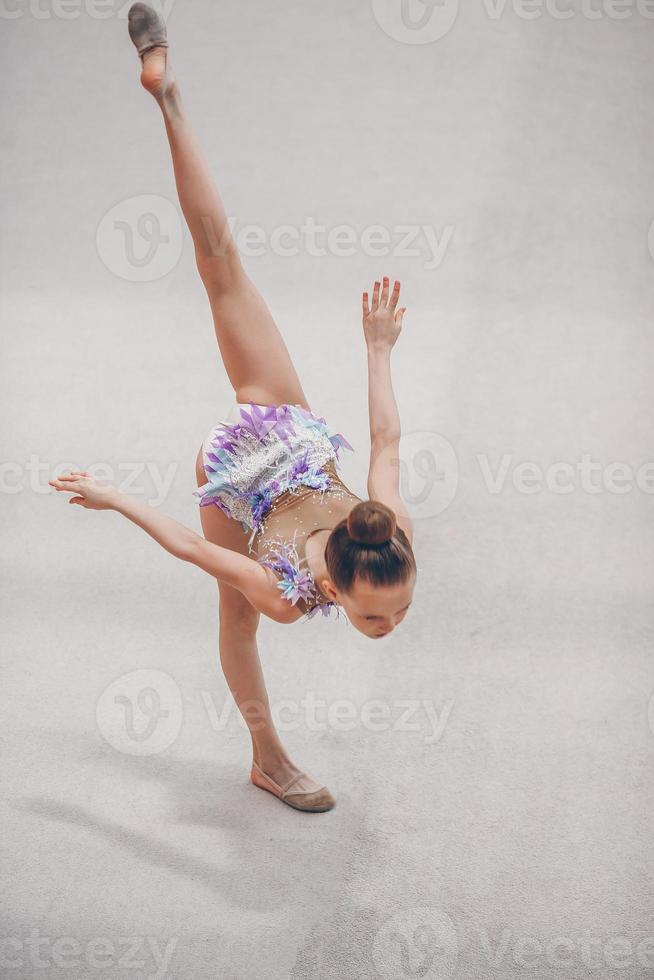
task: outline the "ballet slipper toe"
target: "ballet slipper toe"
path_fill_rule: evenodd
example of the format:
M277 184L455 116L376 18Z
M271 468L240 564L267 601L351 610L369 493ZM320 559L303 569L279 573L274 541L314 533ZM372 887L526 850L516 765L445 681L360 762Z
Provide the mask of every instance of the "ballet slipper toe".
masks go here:
M158 12L144 3L134 3L131 7L128 14L128 29L130 37L135 46L141 59L146 52L156 47L168 47L166 24Z
M250 777L253 784L269 792L288 805L296 809L306 812L325 812L333 808L337 803L327 787L316 782L309 774L302 772L291 778L285 785L281 786L265 773L257 763L253 761Z
M335 799L327 788L323 787L320 791L312 793L307 793L286 795L283 801L292 807L301 810L309 812L325 812L333 808L336 804Z

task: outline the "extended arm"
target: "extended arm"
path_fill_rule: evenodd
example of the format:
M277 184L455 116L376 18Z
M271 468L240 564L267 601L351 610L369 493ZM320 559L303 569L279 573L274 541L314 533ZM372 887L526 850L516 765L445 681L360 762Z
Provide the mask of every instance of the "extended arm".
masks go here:
M298 613L280 593L275 595L270 571L256 561L242 554L209 542L181 523L152 507L109 486L102 485L86 473L78 472L65 475L48 482L57 490L75 493L68 503L79 504L87 509L116 511L144 530L167 551L175 557L198 566L209 574L241 591L256 609L278 622L292 622Z
M400 469L399 446L401 435L401 423L392 385L391 364L391 351L402 329L402 318L406 308L396 309L400 290L400 283L396 280L389 300L389 280L385 276L380 297L380 282L375 282L371 307L368 302L368 293L363 293L363 325L368 355L368 397L371 451L367 488L369 498L381 501L395 512L398 524L405 531L411 543L413 538L413 528L411 519L400 494Z
M370 436L371 444L380 439L387 441L401 438L401 426L399 413L392 385L391 360L391 348L369 347L367 356L368 376L368 401Z

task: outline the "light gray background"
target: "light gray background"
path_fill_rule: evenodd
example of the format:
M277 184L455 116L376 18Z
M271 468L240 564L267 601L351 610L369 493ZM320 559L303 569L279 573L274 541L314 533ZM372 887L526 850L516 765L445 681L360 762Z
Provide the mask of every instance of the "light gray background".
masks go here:
M652 974L654 925L651 918L652 610L652 495L635 484L636 470L651 459L653 261L647 239L654 212L652 20L630 8L628 16L519 17L511 6L494 19L480 3L467 4L447 35L428 44L409 44L385 30L370 3L177 0L169 19L171 52L185 102L232 216L267 231L306 220L354 227L414 225L454 229L445 259L430 270L423 237L419 255L310 255L282 256L270 248L244 261L282 328L312 404L356 446L343 460L344 479L361 496L365 491L367 399L359 294L383 273L401 278L407 316L393 360L396 393L406 433L403 489L415 511L419 577L413 612L386 642L368 641L343 621L260 626L260 648L274 706L313 696L355 705L355 722L313 726L305 711L283 736L295 762L325 781L339 799L335 811L318 817L296 813L248 784L249 739L234 715L222 726L214 714L231 702L217 659L215 583L173 559L118 515L84 512L47 489L47 476L62 466L143 464L173 475L162 509L199 530L192 469L199 442L232 401L187 233L173 270L149 283L124 279L106 265L96 233L107 211L141 194L177 200L160 115L138 84L138 61L116 4L102 20L80 4L67 20L45 0L38 9L17 0L3 18L3 461L4 675L3 936L9 937L7 976L132 978L158 975L151 954L139 968L123 960L125 936L142 936L175 947L167 976L185 980L314 978L640 978ZM585 490L577 473L572 493L518 492L510 476L518 463L578 463L585 454L602 468L623 461L634 473L631 491ZM142 668L163 700L173 744L131 740L106 704L119 677L144 729L128 675ZM435 438L451 443L458 461L458 486L450 506L438 512L443 480L428 482ZM489 492L478 456L495 471L506 454L510 468L501 492ZM86 943L104 938L116 951L103 971L89 961ZM385 703L391 720L376 732L360 710L373 698ZM82 944L58 967L52 945L65 936ZM26 946L33 929L46 940L38 967ZM398 724L403 699L417 706L409 726ZM443 720L434 740L423 702ZM146 471L135 482L150 500L154 486Z

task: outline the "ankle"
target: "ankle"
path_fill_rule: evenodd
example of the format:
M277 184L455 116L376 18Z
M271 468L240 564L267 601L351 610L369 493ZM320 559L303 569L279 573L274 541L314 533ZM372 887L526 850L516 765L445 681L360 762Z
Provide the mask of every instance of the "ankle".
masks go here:
M180 119L183 113L181 99L176 80L173 79L168 82L163 90L152 94L159 105L165 117L172 121Z
M265 772L272 769L289 768L295 768L292 763L289 756L282 747L276 746L253 746L253 761Z

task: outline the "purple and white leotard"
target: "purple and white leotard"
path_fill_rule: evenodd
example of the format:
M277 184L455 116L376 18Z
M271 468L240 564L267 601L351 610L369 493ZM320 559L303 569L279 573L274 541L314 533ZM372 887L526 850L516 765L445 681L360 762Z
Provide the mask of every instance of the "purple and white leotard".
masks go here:
M193 492L201 506L216 505L230 518L240 521L244 531L251 531L248 550L257 552L257 560L273 569L279 578L278 585L285 598L305 609L309 618L319 610L327 616L336 605L321 594L308 568L304 550L306 540L314 530L333 528L361 499L350 492L338 475L339 449L354 449L343 436L330 430L325 419L296 404L267 405L237 403L226 420L213 427L203 443L203 459L207 482Z

